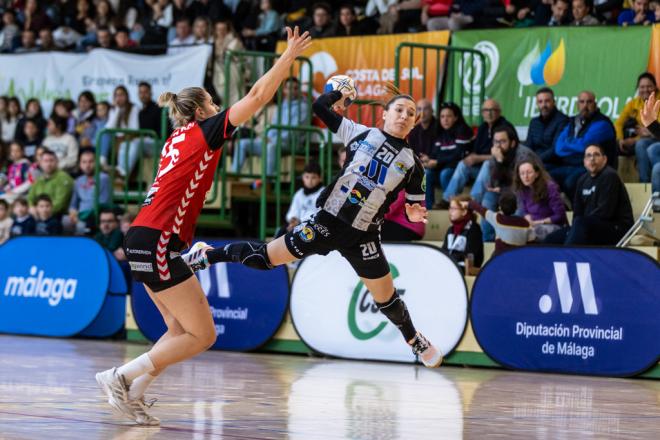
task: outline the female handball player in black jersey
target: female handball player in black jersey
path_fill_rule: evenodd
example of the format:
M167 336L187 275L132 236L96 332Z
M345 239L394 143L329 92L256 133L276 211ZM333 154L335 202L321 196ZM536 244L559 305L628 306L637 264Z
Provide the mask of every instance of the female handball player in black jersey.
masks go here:
M310 46L312 40L306 32L300 36L297 26L294 31L286 27L288 47L269 71L257 81L246 96L221 113L203 88L195 87L185 88L177 94L165 93L159 98L159 105L168 106L175 130L164 145L156 178L138 215L126 235L124 247L134 279L143 282L149 295L162 315L168 330L149 351L120 367L107 370L96 375L96 379L107 395L110 405L141 425L159 425L159 420L148 413L143 395L147 387L166 367L194 356L208 349L216 340L215 328L206 297L196 277L181 257L180 252L190 246L196 222L213 179L224 141L230 138L234 129L270 102L281 83L289 74L289 70L297 56Z
M340 172L318 198L316 215L281 237L267 244L263 242L237 242L215 249L201 242L196 244L183 258L193 270L201 270L216 262L237 262L253 268L265 270L314 254L326 255L333 250L339 251L348 261L371 293L379 309L401 332L414 352L427 367L438 367L442 360L442 353L415 329L406 306L394 288L392 276L381 246L379 231L384 215L401 190L406 192L406 214L411 222L426 221L427 211L421 204L425 198L423 165L405 140L418 119L414 99L407 95L396 95L385 104L383 116L384 124L383 129L369 128L342 117L331 109L339 101L355 95L354 87L341 87L322 95L313 104L313 111L347 147L347 158Z

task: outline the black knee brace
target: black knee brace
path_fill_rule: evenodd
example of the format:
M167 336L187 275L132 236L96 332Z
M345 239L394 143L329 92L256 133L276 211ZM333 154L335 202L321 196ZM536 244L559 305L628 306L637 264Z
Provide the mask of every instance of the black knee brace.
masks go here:
M225 262L231 262L240 263L249 267L261 270L269 270L273 268L267 253L267 244L263 242L238 242L236 243L231 243L222 248L214 249L207 252L207 257L210 263Z
M406 305L395 290L390 300L384 303L375 302L379 309L391 322L397 326L402 333L406 341L409 341L415 338L417 332L413 325Z

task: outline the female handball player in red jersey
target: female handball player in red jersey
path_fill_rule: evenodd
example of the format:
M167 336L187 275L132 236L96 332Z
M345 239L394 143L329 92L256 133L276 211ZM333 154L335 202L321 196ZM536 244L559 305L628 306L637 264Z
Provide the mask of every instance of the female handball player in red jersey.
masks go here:
M126 235L124 247L134 279L143 282L149 295L161 313L168 329L149 351L122 366L98 373L95 378L107 395L110 405L140 425L159 425L159 420L147 413L148 405L143 396L147 387L168 366L192 357L208 349L216 340L216 333L208 302L199 282L179 253L190 245L196 222L202 208L206 194L212 184L224 141L230 138L235 128L245 122L271 100L296 58L311 45L311 38L306 31L301 36L297 27L293 30L286 27L288 47L270 70L256 82L247 95L222 113L212 102L210 95L202 88L195 87L185 88L177 94L166 92L159 97L159 105L168 107L175 129L163 147L157 175L140 212Z
M314 254L325 255L337 249L348 261L371 293L380 311L399 329L412 350L427 367L438 367L442 360L442 353L415 329L406 306L394 288L392 275L380 243L380 228L384 215L401 190L406 192L406 214L411 222L426 221L427 211L422 205L425 198L424 167L406 141L417 120L416 106L412 96L397 94L384 105L383 129L366 127L338 115L331 108L355 93L355 88L340 88L320 96L313 104L314 112L347 148L346 161L339 173L323 191L317 200L317 213L309 220L299 225L285 235L267 244L262 242L239 242L229 244L222 248L214 249L199 241L183 258L193 270L201 270L216 262L237 262L256 269L266 270Z

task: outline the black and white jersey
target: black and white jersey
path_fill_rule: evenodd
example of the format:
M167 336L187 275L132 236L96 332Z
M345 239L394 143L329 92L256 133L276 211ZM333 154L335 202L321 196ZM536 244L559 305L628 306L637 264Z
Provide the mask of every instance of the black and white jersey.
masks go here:
M369 128L332 113L342 120L337 124L327 124L347 148L346 162L338 175L324 190L317 201L317 206L358 230L369 231L378 230L385 214L401 189L405 190L407 203L423 203L425 198L425 175L423 166L406 141L391 136L377 128Z

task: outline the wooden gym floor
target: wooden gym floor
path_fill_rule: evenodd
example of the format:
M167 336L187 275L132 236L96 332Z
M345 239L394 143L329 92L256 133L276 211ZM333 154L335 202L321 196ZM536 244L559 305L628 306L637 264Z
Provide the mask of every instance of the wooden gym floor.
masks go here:
M660 439L660 381L532 374L490 369L444 367L436 371L410 365L322 359L287 355L233 353L212 351L168 370L151 388L148 397L159 398L151 412L162 419L162 426L155 428L137 427L111 412L94 380L94 373L142 353L147 346L117 342L0 336L0 439L114 439L118 440L149 439L476 439Z

